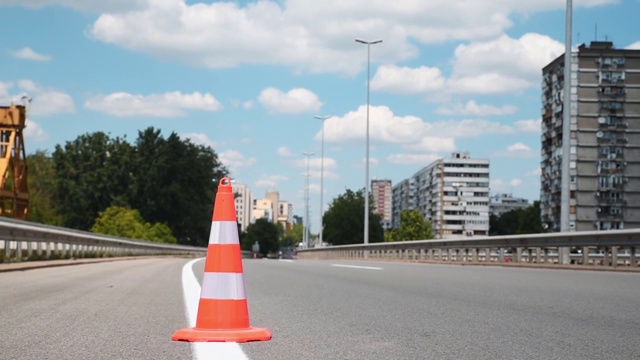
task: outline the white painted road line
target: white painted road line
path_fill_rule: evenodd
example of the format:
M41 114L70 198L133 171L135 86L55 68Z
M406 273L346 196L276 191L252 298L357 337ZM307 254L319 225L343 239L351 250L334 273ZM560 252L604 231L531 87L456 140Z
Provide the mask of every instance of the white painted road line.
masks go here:
M222 359L235 360L249 360L242 350L239 344L230 342L193 342L192 346L193 360L199 360ZM183 266L182 273L182 280L187 319L189 327L194 327L196 322L198 306L200 298L201 287L193 271L193 264L202 259L194 259Z
M294 261L290 259L279 259L280 262L286 262L290 263Z
M358 269L377 270L383 270L383 268L377 267L359 266L350 265L336 264L331 264L331 266L338 267L351 268Z

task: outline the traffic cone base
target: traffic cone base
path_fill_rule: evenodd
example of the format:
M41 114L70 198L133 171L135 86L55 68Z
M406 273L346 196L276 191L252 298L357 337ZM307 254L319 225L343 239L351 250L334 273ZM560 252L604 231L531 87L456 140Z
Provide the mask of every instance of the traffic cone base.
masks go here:
M230 178L223 178L220 182L216 196L212 219L212 224L207 252L195 327L181 329L175 332L172 337L172 341L201 342L239 342L262 341L270 340L273 336L267 328L258 328L250 326L247 302L245 294L241 251L239 241L234 197Z
M266 341L272 338L271 332L265 328L260 328L250 327L246 329L229 329L215 330L209 329L187 328L182 329L175 332L172 337L172 341L201 342L237 342Z

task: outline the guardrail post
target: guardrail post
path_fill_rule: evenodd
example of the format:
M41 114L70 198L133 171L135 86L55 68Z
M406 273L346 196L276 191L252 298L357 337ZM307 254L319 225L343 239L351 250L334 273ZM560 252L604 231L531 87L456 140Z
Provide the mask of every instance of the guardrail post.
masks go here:
M522 248L518 247L517 246L515 253L515 255L514 262L518 263L522 262ZM513 254L513 251L512 252Z
M586 246L582 248L582 265L589 265L589 247L586 247Z
M473 263L478 262L478 255L479 249L473 248L471 249L472 255L472 261L475 262Z
M611 256L612 260L611 265L614 269L615 268L617 267L618 252L618 248L617 246L613 246L612 248L611 246Z
M27 244L27 250L28 258L30 258L31 259L33 255L33 251L32 244L33 243L29 242Z
M499 263L503 263L505 258L504 255L505 255L505 251L502 247L498 249L499 254L498 255L498 261Z
M637 263L636 251L636 247L632 247L634 246L630 247L630 266L632 267L636 267L638 262Z
M16 241L16 254L15 258L19 261L23 260L22 259L22 242L20 241Z
M609 254L609 249L610 248L606 247L604 249L603 265L605 266L609 266L610 255Z

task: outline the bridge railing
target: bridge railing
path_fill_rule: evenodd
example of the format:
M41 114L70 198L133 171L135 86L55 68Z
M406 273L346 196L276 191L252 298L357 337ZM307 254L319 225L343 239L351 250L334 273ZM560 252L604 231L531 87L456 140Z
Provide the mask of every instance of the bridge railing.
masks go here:
M98 234L59 227L46 225L0 217L0 261L19 261L43 259L125 256L156 255L205 255L207 248L143 241Z
M361 259L430 262L450 262L468 264L499 264L541 266L555 266L566 265L562 255L563 248L569 248L568 260L570 264L577 266L589 266L626 267L638 269L638 259L636 250L640 247L640 228L620 230L554 233L477 237L463 237L452 239L445 239L379 243L321 247L299 250L296 256L300 259Z

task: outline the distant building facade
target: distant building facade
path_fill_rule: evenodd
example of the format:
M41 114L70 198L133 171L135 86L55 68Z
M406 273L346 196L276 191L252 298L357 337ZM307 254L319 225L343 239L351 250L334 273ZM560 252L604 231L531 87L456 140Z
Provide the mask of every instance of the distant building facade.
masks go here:
M232 190L234 194L235 200L235 205L237 221L240 225L240 230L245 231L251 222L252 216L253 197L251 192L249 188L244 184L240 184L232 183Z
M465 236L487 236L489 231L489 159L472 159L468 152L453 152L451 157L437 160L420 170L409 179L404 180L393 187L393 203L392 225L397 228L400 223L400 213L405 210L417 209L425 219L430 220L436 238L453 238Z
M371 194L374 210L372 211L381 217L381 224L384 230L391 228L392 218L392 184L391 180L376 180L371 180Z
M489 198L489 211L490 215L500 216L505 213L514 210L527 208L527 207L531 206L528 199L520 198L513 197L513 194L499 193Z
M581 45L571 55L571 96L564 95L564 54L542 68L543 79L542 84L541 189L541 215L543 223L551 230L561 231L561 190L565 182L569 188L569 231L589 231L640 227L640 50L615 49L612 42L600 41ZM563 126L563 106L570 106L570 154L562 154ZM570 163L569 180L562 182L562 157L569 157Z

